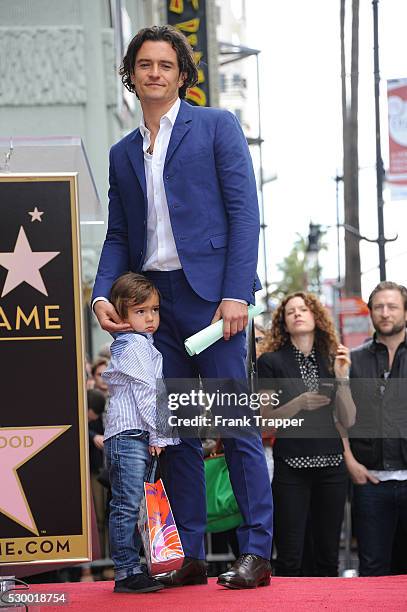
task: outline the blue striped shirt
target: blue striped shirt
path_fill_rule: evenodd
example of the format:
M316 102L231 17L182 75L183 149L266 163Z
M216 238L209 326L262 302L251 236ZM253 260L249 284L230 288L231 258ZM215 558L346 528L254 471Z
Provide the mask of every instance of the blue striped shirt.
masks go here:
M171 435L171 430L168 424L169 412L167 402L163 400L164 383L162 377L162 354L154 347L152 334L129 333L119 334L111 346L111 360L109 366L102 375L109 387L110 399L106 418L104 438L105 440L124 431L135 429L149 432L149 445L162 447L180 442L177 438L166 437Z

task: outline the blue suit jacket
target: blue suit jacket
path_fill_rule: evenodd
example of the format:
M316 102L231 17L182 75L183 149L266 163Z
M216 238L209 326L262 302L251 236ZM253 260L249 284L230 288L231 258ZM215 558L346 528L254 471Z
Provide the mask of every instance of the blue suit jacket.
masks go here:
M256 186L251 159L245 137L235 116L228 111L212 108L194 107L182 101L169 144L164 167L164 182L171 223L178 254L186 277L193 290L205 300L217 302L224 297L241 299L254 303L254 291L261 287L256 274L259 232L259 216ZM147 201L142 137L138 128L113 146L110 152L109 220L106 238L103 246L92 299L99 296L109 297L111 287L116 278L128 270L141 272L146 250Z

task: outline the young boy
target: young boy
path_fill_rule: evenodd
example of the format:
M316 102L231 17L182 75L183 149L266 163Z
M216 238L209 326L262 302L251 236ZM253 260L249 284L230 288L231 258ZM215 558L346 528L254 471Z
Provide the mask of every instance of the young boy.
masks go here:
M157 406L157 380L162 379L162 356L154 346L152 335L159 327L159 294L153 284L142 275L128 272L117 279L111 289L110 300L123 320L131 326L131 330L117 336L111 346L111 363L102 375L109 387L110 399L105 425L104 444L112 493L112 499L110 505L109 532L111 555L115 568L115 592L145 593L162 589L163 585L145 573L140 566L139 552L141 541L137 527L139 508L143 493L144 476L152 455L159 455L166 445L177 443L176 439L160 437L157 427L159 406Z

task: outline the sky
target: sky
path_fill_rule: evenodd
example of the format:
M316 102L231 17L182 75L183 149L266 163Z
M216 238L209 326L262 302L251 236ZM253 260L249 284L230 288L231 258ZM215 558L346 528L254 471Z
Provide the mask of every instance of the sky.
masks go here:
M298 234L307 235L310 221L327 227L325 240L330 248L320 256L324 279L337 277L336 198L335 176L342 173L342 128L341 109L339 0L248 0L247 5L247 45L261 50L260 61L261 113L264 176L278 175L278 179L264 185L264 199L269 283L279 278L276 266L288 253ZM371 0L360 0L359 116L360 212L360 233L370 238L377 238L377 217L373 59L373 17ZM404 30L407 19L407 0L380 0L379 5L379 40L381 91L381 129L382 155L387 168L388 150L386 79L407 77L407 37ZM385 231L387 238L399 234L398 240L386 246L387 279L406 284L407 256L407 202L390 202L387 188L384 193L385 205ZM362 295L365 299L379 279L377 245L361 241ZM249 84L254 116L256 100L255 66L253 62ZM341 219L343 214L343 192L340 184L339 197ZM341 259L344 274L344 257L342 245Z

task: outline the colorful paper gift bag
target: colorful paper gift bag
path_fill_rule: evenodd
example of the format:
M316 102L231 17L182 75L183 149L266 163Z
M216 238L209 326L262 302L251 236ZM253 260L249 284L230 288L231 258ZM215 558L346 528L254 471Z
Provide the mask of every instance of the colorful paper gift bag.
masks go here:
M167 496L161 479L154 483L144 482L144 498L141 503L140 508L138 526L144 548L148 569L151 575L155 575L182 568L184 557L182 545Z

